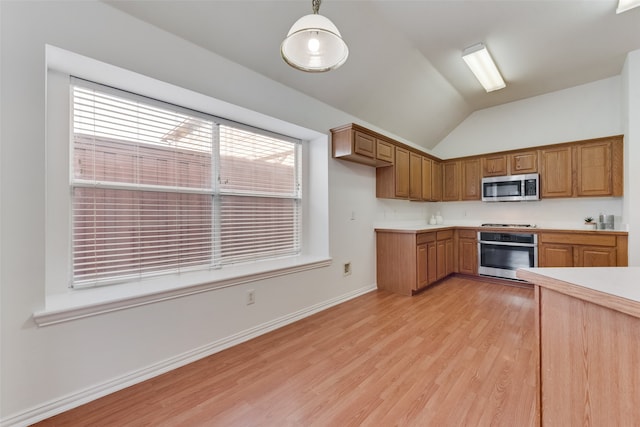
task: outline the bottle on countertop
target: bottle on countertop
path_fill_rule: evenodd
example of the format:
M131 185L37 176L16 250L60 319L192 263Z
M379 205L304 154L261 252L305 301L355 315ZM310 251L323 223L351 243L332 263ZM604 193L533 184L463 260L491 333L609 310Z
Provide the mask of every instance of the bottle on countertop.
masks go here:
M442 216L441 216L440 212L437 212L436 217L436 223L439 224L443 224L444 221Z
M431 215L431 217L429 221L430 226L431 225L435 225L437 223L436 218L434 215Z

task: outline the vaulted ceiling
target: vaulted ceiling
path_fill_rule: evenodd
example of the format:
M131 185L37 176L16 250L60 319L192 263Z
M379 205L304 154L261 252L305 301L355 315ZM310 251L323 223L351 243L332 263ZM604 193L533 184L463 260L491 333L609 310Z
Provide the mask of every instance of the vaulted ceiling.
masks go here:
M319 12L333 21L349 46L350 58L341 68L327 73L310 74L291 69L280 57L279 46L291 26L301 16L311 13L311 0L203 0L197 1L163 0L104 0L108 4L354 116L395 135L427 148L432 148L473 111L586 83L620 74L627 53L640 48L640 7L621 14L615 14L617 0L427 0L324 0ZM507 83L507 88L486 94L460 57L463 49L479 42L486 43Z

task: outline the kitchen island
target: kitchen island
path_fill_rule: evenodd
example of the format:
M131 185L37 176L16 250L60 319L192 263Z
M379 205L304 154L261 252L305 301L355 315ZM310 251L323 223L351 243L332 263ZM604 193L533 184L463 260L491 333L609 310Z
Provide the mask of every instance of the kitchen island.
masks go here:
M538 400L541 425L557 426L572 425L640 425L640 295L640 267L594 267L590 268L535 268L517 270L517 277L535 284L536 312L535 326L539 360Z

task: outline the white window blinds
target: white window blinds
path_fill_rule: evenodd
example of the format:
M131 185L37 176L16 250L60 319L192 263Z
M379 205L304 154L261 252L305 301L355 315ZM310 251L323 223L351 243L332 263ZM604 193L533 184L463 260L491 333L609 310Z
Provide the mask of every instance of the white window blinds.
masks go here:
M235 262L298 254L300 250L300 142L284 137L279 137L214 117L74 78L72 82L73 100L73 159L71 176L73 229L72 244L74 287L132 280L144 276L207 268Z

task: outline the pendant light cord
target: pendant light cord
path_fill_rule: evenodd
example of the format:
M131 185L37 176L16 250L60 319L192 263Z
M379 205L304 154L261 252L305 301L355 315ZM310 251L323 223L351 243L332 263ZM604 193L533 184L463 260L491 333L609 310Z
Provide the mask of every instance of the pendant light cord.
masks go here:
M318 14L320 5L321 4L321 0L312 0L312 9L314 14Z

